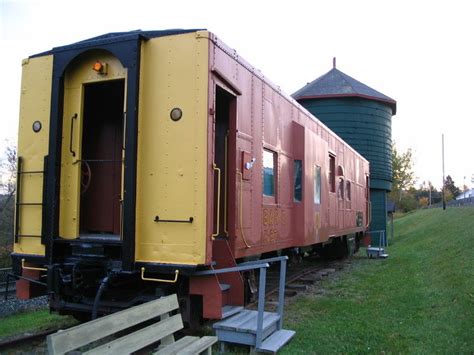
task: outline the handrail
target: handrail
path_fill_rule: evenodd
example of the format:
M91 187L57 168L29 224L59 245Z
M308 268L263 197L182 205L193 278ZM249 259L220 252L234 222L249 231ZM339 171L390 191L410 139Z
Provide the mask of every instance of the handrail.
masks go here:
M69 150L73 157L77 156L76 155L76 152L74 151L72 147L73 143L73 130L74 124L73 126L74 119L77 119L78 115L77 113L73 113L75 114L71 117L70 134L70 141Z
M379 235L379 248L383 247L381 246L388 247L388 244L385 233L385 230L372 230L374 231L369 231L365 233L372 235L378 233ZM372 236L371 239L372 241Z
M229 135L228 131L225 137L224 152L224 186L225 184L224 191L224 233L225 233L227 237L229 234L227 224L227 211L228 189L228 136Z
M234 267L233 267L195 272L193 276L202 276L220 274L230 272L237 272L258 269L260 270L259 280L257 321L256 338L255 348L260 348L263 338L263 322L265 306L266 270L269 266L269 263L279 261L280 263L280 275L279 286L278 305L277 312L279 316L279 319L277 327L278 330L282 329L283 321L283 314L285 290L286 268L286 264L288 256L277 257L241 263Z
M193 276L202 276L220 274L232 272L238 272L251 270L261 268L268 268L270 265L267 263L260 263L262 264L254 265L246 265L240 266L240 264L234 267L225 268L200 271L193 273Z
M270 263L284 260L288 260L288 256L284 255L286 256L281 256L270 258L263 259L251 261L249 261L238 264L239 266L248 265L254 265L262 263Z
M21 261L22 270L23 269L30 270L43 271L47 271L47 268L43 268L35 267L25 266L25 261L24 257Z
M221 182L221 171L214 162L213 164L213 170L218 172L218 180L217 199L217 204L216 223L216 233L213 233L212 236L213 239L219 235L220 229L220 202Z
M194 219L194 217L190 217L186 220L179 220L161 219L160 219L159 215L155 216L154 222L159 222L176 223L193 223Z
M141 270L141 279L145 281L163 282L166 283L176 283L178 278L179 273L179 269L175 270L175 278L172 280L162 279L152 278L148 278L144 276L145 271L145 267L142 267Z
M260 268L259 282L258 309L257 318L256 341L255 348L260 348L263 338L262 329L263 331L263 322L265 306L265 297L266 275L266 268Z

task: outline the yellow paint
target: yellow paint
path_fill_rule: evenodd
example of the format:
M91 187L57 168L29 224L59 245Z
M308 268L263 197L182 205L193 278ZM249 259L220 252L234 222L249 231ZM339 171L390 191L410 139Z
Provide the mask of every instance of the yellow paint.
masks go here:
M206 234L206 209L207 174L212 168L207 162L208 93L208 56L209 47L208 32L200 32L152 39L142 43L141 64L138 149L137 165L136 245L135 254L137 261L194 265L206 263L206 241L210 242L211 236ZM170 119L170 111L175 107L180 107L184 113L180 121L175 122ZM155 223L154 218L158 215L160 219L179 220L187 220L193 216L193 223Z
M62 141L61 168L60 209L59 234L62 238L70 239L78 238L79 233L80 219L80 191L81 165L76 161L81 160L83 115L83 96L85 84L126 78L126 71L118 59L108 52L93 50L83 54L72 62L65 72L64 87L63 126ZM91 69L97 60L107 64L107 74L103 75ZM70 151L71 119L74 115L78 115L73 124L72 150L76 153L75 158Z
M23 60L21 91L18 148L18 154L23 160L22 171L42 171L44 167L44 158L48 153L49 144L50 110L53 56L44 56ZM18 212L20 219L19 234L41 235L42 221L42 206L21 206ZM17 196L20 202L42 202L43 174L26 174L21 176L21 196ZM45 250L39 238L32 238L24 237L19 239L19 242L14 244L14 252L24 254L45 255ZM42 126L41 132L35 133L31 127L36 120L40 121Z

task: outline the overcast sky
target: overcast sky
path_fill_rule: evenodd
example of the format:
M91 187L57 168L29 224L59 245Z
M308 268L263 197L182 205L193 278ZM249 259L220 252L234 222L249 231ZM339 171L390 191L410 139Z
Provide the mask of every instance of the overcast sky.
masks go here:
M384 1L380 0L322 1L249 1L245 0L233 1L139 1L96 1L0 0L0 149L5 139L16 141L18 118L22 59L39 52L109 32L177 28L206 28L214 33L289 94L331 69L333 56L337 57L338 69L397 101L397 114L393 119L393 139L400 150L413 149L415 158L415 171L420 182L430 180L438 188L442 184L441 133L445 134L446 174L450 174L458 186L462 186L465 177L466 184L471 185L471 176L474 172L473 144L474 140L474 126L472 90L474 79L474 36L473 3L469 1Z

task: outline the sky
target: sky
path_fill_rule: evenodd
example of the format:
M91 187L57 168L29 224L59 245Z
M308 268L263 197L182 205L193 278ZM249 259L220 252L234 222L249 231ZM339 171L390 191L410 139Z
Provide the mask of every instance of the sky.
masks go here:
M413 150L415 174L419 183L431 181L436 188L442 186L442 163L441 134L445 136L445 170L460 188L465 182L470 188L474 170L473 144L474 138L473 95L474 73L474 22L472 18L474 4L468 0L435 1L333 0L291 1L265 0L213 1L209 0L193 1L134 1L0 0L0 152L4 149L5 141L15 142L17 134L21 75L21 60L37 53L109 32L177 28L205 28L214 33L289 95L331 69L333 56L337 58L337 68L347 74L397 101L397 112L392 121L392 138L399 151Z

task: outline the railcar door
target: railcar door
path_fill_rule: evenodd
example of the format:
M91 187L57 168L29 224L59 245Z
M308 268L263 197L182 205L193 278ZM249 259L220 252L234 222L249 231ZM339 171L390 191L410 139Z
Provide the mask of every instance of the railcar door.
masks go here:
M235 220L230 210L234 204L229 201L235 201L236 171L235 151L236 141L236 129L235 125L236 109L236 98L227 91L216 85L215 102L214 149L214 228L213 237L228 237L229 233L234 234L235 228Z
M80 229L80 235L87 235L98 233L102 235L107 234L120 235L120 206L121 184L123 133L123 121L124 79L103 82L84 85L82 144L81 171Z
M121 224L121 205L123 166L124 107L126 80L126 71L117 58L107 52L93 50L83 54L74 60L65 72L64 86L63 125L61 163L60 202L60 219L59 234L61 238L72 239L80 237L94 237L119 239ZM102 72L93 70L96 63L102 63Z
M329 235L333 234L337 224L337 195L336 190L337 192L336 173L336 155L330 151L328 157L329 157L328 162L328 169L329 189L329 193L327 207L327 212L329 219Z

